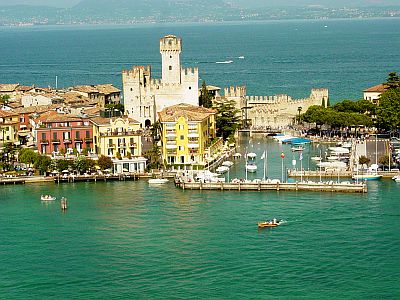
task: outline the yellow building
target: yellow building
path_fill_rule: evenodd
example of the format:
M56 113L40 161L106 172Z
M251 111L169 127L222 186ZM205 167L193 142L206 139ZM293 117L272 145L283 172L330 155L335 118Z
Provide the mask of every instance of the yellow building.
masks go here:
M93 125L93 143L95 151L98 155L103 155L113 157L117 157L117 153L120 153L121 157L127 157L131 156L136 157L140 157L142 153L142 145L141 141L142 133L140 129L140 123L128 117L114 117L110 118L98 117L90 119Z
M18 124L19 126L18 114L13 112L6 111L0 110L0 142L3 148L4 144L9 143L9 142L14 143L18 142Z
M166 108L158 113L161 129L162 158L165 164L182 166L187 165L204 165L207 149L216 135L215 112L214 110L187 104L178 104Z

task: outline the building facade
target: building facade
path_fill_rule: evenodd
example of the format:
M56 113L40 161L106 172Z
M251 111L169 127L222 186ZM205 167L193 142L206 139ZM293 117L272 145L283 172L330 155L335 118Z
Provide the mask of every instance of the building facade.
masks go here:
M179 104L162 109L158 114L161 125L161 149L163 161L167 165L176 165L181 166L197 164L205 164L207 149L216 136L215 111L207 108L195 106L188 104Z
M148 127L157 120L157 113L161 111L166 107L181 103L186 103L194 105L198 105L198 81L199 77L197 68L189 68L185 69L181 67L180 56L182 49L182 39L172 35L168 35L160 39L160 50L162 61L162 79L152 79L151 66L138 66L134 67L130 70L124 70L122 73L125 113L134 119L139 121L142 127Z
M88 85L78 86L71 88L71 91L77 93L86 98L97 101L99 107L103 108L109 104L120 104L121 90L115 87L111 84L103 84L101 85Z
M109 118L99 117L91 118L91 123L93 124L94 146L94 151L99 155L103 155L112 157L116 157L118 152L121 157L140 157L142 153L142 145L141 141L142 133L140 129L140 123L128 117L115 117Z
M93 145L93 129L92 125L88 119L79 117L72 115L59 114L59 113L52 111L42 115L36 121L37 126L35 133L36 146L40 153L50 155L57 155L63 152L71 154L75 148L79 154L85 149L88 151L92 151Z
M18 138L18 124L19 126L18 114L13 112L6 111L0 110L0 142L2 147L7 143L16 143L19 141Z
M375 104L379 104L379 101L381 94L385 92L389 87L389 86L383 84L379 84L379 85L374 86L367 89L363 91L363 96L364 100L367 100Z

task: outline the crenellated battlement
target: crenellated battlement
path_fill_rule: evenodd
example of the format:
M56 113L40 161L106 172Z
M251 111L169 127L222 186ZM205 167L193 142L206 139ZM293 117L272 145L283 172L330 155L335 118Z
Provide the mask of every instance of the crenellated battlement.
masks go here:
M182 42L181 38L179 38L173 35L168 35L160 39L160 52L167 52L172 51L177 52L181 52L182 46Z
M224 90L224 96L228 98L229 97L234 97L238 98L242 97L246 97L246 93L247 91L246 86L231 86L229 87L225 87Z
M198 75L199 72L197 67L192 68L190 67L188 68L181 68L181 75L184 76L194 76Z
M133 80L144 80L145 76L146 77L150 78L151 74L151 66L149 65L145 66L134 66L129 70L123 70L122 72L123 78L128 81Z

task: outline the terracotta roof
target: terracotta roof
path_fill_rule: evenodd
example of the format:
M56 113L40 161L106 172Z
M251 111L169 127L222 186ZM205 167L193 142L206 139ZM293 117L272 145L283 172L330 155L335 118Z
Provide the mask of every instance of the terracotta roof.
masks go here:
M211 115L216 113L216 111L212 109L205 108L200 106L196 106L188 104L183 103L179 104L165 108L160 112L158 114L161 122L172 122L176 121L180 117L184 117L188 119L188 121L201 121Z
M15 112L19 114L27 114L36 113L40 113L48 111L55 109L59 107L59 105L55 105L53 104L51 105L41 105L25 107L14 109L14 113Z
M34 86L18 86L17 90L19 91L26 92L31 90L34 89Z
M105 84L103 85L96 85L95 88L100 92L98 93L106 94L119 93L122 91L120 90L112 85L113 84Z
M92 122L93 123L97 125L109 125L111 120L112 121L115 122L116 119L123 119L124 121L128 119L129 123L139 124L141 123L131 118L127 117L113 117L109 118L99 117L95 117L90 119Z
M118 89L111 84L103 84L101 85L87 85L77 86L72 88L72 91L76 91L90 94L91 93L100 93L108 95L109 94L114 93L118 93L122 91Z
M65 122L75 121L79 121L83 119L82 118L75 115L63 114L61 114L55 111L50 111L43 114L35 120L36 123L40 123L38 122L45 123Z
M17 88L20 85L18 84L0 84L0 93L3 92L14 92Z
M0 110L0 117L5 117L18 116L18 114L12 111L10 111Z
M382 93L386 91L389 87L389 86L384 84L381 84L374 86L367 89L362 92L380 92Z
M17 102L10 102L5 106L11 107L9 108L15 109L23 107L21 103Z

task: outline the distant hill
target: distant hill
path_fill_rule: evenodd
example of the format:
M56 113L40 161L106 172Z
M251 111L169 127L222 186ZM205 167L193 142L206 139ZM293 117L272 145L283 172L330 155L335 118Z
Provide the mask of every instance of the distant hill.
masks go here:
M391 7L335 8L330 8L322 6L292 6L282 7L273 5L278 4L280 0L168 0L83 0L71 8L59 8L43 6L14 5L8 6L0 6L0 25L15 26L38 24L44 25L65 24L124 24L158 22L197 22L266 20L289 19L314 19L347 18L396 17L400 17L400 5ZM300 0L287 0L283 3L298 3ZM393 0L384 0L388 3Z

